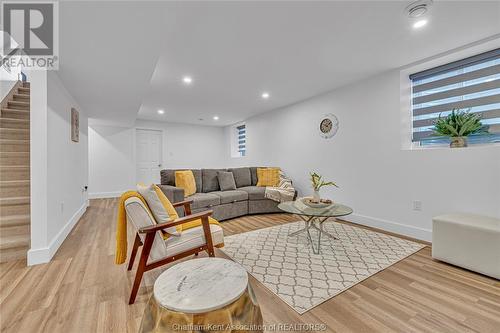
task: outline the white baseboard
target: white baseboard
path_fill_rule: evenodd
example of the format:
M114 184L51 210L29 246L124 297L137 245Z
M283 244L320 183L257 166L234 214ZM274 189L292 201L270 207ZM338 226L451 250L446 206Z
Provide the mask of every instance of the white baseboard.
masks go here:
M413 226L405 225L395 222L372 217L356 214L352 214L347 216L342 217L341 219L357 224L363 225L402 235L429 242L433 241L432 240L432 230L415 227Z
M121 195L124 191L119 191L115 192L101 192L89 193L89 199L96 199L107 198L111 198L120 197Z
M83 215L88 207L88 201L86 201L71 218L55 237L53 238L48 247L39 248L35 249L30 249L27 254L27 262L28 266L45 263L49 262L57 251L68 235Z

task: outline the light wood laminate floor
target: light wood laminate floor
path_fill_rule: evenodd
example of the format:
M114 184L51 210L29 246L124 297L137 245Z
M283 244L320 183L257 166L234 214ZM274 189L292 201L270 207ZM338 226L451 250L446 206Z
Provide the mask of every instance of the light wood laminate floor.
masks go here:
M116 199L91 200L90 207L68 237L50 263L26 268L26 261L17 261L0 264L0 331L6 332L136 332L146 303L151 294L153 281L165 268L146 273L135 305L128 305L127 301L135 272L127 272L125 265L114 265ZM262 308L264 319L267 324L279 323L286 324L303 323L307 324L324 323L329 332L500 332L500 281L432 260L429 246L417 253L380 272L300 316L254 279L250 279ZM226 235L234 234L298 220L295 216L284 214L269 214L243 217L222 223ZM130 249L134 235L129 232Z

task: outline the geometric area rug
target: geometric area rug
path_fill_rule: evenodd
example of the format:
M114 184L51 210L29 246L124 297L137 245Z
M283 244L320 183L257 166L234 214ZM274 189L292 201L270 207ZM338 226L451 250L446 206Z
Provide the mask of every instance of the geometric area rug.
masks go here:
M302 314L362 281L425 247L424 245L396 237L340 223L329 221L323 223L324 230L336 236L337 240L322 235L320 254L314 254L305 232L293 237L287 235L304 227L304 222L300 221L225 237L223 251L233 260L239 263L253 276L297 312ZM318 234L315 229L309 229L316 247Z

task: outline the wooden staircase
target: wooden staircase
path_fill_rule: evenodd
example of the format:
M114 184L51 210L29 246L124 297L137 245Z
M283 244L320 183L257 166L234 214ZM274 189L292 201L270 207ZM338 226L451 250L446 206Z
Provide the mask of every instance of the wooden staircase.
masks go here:
M25 259L30 245L30 115L30 84L18 82L11 92L6 96L1 105L0 122L0 262Z

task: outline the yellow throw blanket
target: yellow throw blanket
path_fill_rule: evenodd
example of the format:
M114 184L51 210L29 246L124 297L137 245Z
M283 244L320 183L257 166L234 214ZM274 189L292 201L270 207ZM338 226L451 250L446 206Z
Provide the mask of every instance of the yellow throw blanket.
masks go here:
M147 203L143 197L136 191L127 191L121 195L118 206L117 218L116 241L115 264L122 264L126 261L127 253L127 220L125 206L125 201L132 197L137 197L144 203L145 207L149 210ZM160 199L172 220L179 218L177 213L168 199L159 187L155 186L155 190ZM201 226L201 219L190 221L176 227L178 232L189 229ZM209 223L220 225L218 221L210 217L209 218ZM172 235L163 232L163 238L166 239Z

